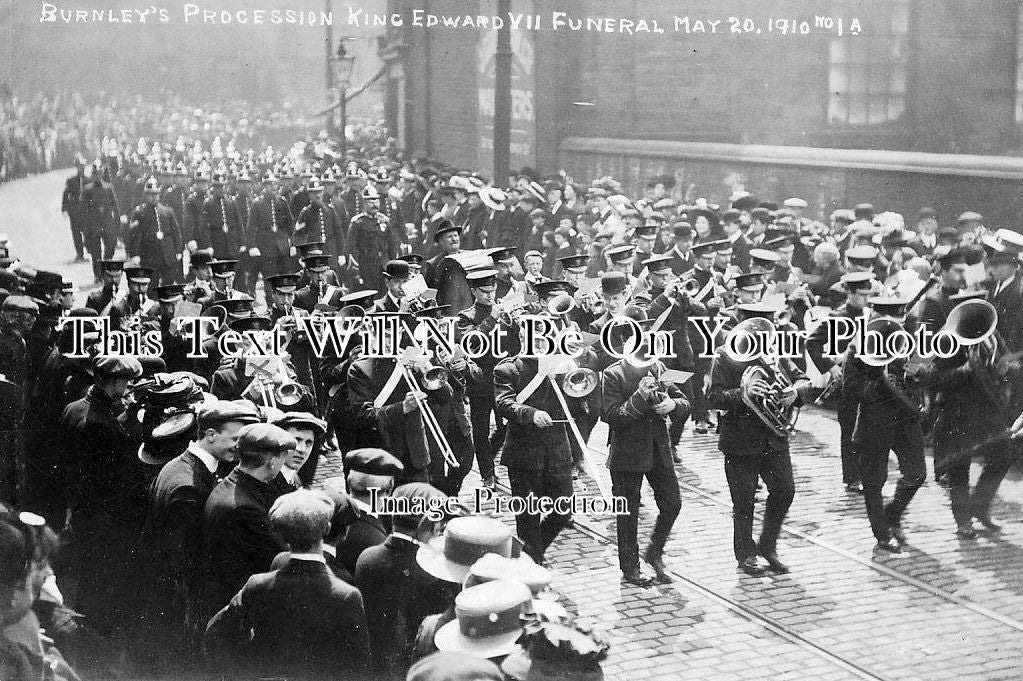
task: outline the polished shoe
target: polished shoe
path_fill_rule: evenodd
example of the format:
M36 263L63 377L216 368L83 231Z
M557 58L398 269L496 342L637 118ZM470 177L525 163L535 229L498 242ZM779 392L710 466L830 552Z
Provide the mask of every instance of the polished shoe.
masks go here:
M673 578L667 574L667 570L661 554L654 553L650 547L644 552L644 559L651 567L655 573L655 581L659 583L666 584L673 582Z
M701 434L707 434L709 429L709 424L705 421L701 421L696 423L694 428L696 433Z
M977 538L977 534L971 524L964 524L959 526L956 531L957 538L963 540L971 540Z
M992 519L988 510L981 513L975 513L974 517L989 531L997 531L1001 530L1001 525Z
M767 562L770 570L780 574L786 574L790 572L790 568L780 560L776 552L777 551L760 551L760 556L764 558Z
M845 483L845 492L852 494L863 494L863 485L859 482L853 482L851 483Z
M766 568L758 563L756 556L751 556L738 563L738 568L750 576L762 576L766 573Z
M901 545L907 543L906 535L904 531L900 525L892 525L890 528L893 538Z
M630 570L624 571L623 570L622 581L628 583L638 586L643 587L649 586L653 583L653 579L643 573L639 567Z
M886 540L878 540L875 549L892 553L901 553L902 549L892 537Z

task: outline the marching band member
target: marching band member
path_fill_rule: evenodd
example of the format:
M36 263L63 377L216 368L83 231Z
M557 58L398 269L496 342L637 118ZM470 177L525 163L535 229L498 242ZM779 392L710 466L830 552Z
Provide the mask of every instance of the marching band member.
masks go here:
M574 298L576 304L569 312L569 319L581 329L585 329L599 316L593 311L594 295L583 297L578 291L580 285L586 274L588 255L573 255L564 257L558 260L565 281L576 290Z
M315 407L320 405L318 387L319 366L306 338L303 327L298 324L296 311L306 312L304 308L296 307L296 291L299 281L299 274L278 274L264 278L265 289L268 300L268 314L274 326L283 329L289 334L287 349L296 372L297 381L311 391Z
M647 581L640 570L638 532L640 493L644 477L652 488L658 512L651 538L643 558L655 571L658 583L669 583L673 580L667 573L662 559L665 543L681 508L680 490L671 458L671 443L668 420L685 420L690 405L676 384L659 384L658 378L667 368L659 361L649 366L638 366L626 359L614 363L602 373L602 415L610 430L608 467L611 473L613 495L627 498L628 516L616 516L619 561L624 581L643 586Z
M507 468L512 495L523 498L533 495L553 498L568 497L572 494L572 452L565 420L570 417L562 409L549 379L542 380L529 395L521 396L527 387L531 387L540 370L538 357L520 355L502 360L495 368L494 375L496 413L508 421L507 432L502 454L502 462ZM525 543L524 550L537 564L543 565L546 550L565 526L571 521L571 515L553 512L541 519L538 514L523 513L516 516L517 535Z
M233 400L247 397L249 393L259 394L256 390L259 381L264 381L268 391L275 389L273 383L283 380L296 381L295 368L288 361L280 360L284 367L284 375L280 377L278 367L273 366L272 358L259 358L245 356L245 352L251 347L252 341L245 335L242 342L244 349L240 356L233 358L228 362L223 362L213 375L210 385L210 393L221 399ZM247 331L270 332L273 328L273 324L269 317L261 316L251 316L231 321L228 326L232 332L243 333ZM254 365L264 363L269 365L267 369L253 369ZM273 374L272 380L267 374Z
M308 284L295 292L294 306L307 312L312 313L317 304L328 301L332 295L336 294L340 289L330 282L336 282L336 277L330 267L331 254L316 252L305 256L300 259Z
M657 236L658 223L648 223L634 229L632 237L632 244L634 248L634 255L631 274L634 278L638 278L643 270L643 264L645 260L654 255L654 248Z
M86 299L85 307L106 314L107 308L117 296L123 273L124 261L120 260L105 260L101 262L102 284L101 288L89 294Z
M153 301L147 295L154 271L151 267L126 267L124 271L128 282L127 293L123 298L112 302L109 313L112 328L119 329L131 319L138 319L150 313Z
M906 392L906 360L896 359L886 366L877 366L866 363L861 355L864 349L858 349L847 357L844 367L844 385L850 399L859 402L852 442L859 456L861 477L868 518L879 550L901 553L900 545L906 541L901 524L902 515L926 477L920 409ZM905 301L897 298L873 297L867 300L872 307L874 320L883 315L905 320ZM883 503L882 490L888 476L888 458L891 451L895 451L901 474L893 499L887 504Z
M692 252L693 238L693 231L691 225L687 222L677 222L673 227L675 239L675 243L670 252L672 259L671 268L675 275L680 276L693 268L695 257Z
M406 261L398 260L390 260L384 267L382 274L386 290L384 295L375 302L373 311L380 312L409 312L409 302L405 297L402 286L412 278L411 267Z
M477 464L484 487L493 487L496 479L494 461L496 452L503 442L506 427L504 418L496 413L493 375L499 359L490 352L476 360L481 373L480 380L468 383L467 387L472 433ZM497 286L497 270L480 270L467 273L467 280L474 297L473 307L460 311L457 318L457 331L460 337L470 331L478 331L489 337L500 322L502 308L495 304ZM491 413L495 413L496 429L492 436L490 431Z
M210 295L201 298L197 301L202 307L204 313L214 305L220 304L234 297L234 288L235 272L238 262L237 260L215 260L209 263L212 273L213 290Z
M739 569L753 576L760 576L765 570L757 561L758 554L766 560L770 569L781 574L790 570L779 558L777 552L777 539L795 491L787 434L781 435L770 429L747 405L746 400L762 400L773 392L772 384L780 380L779 371L783 373L791 387L776 396L779 406L787 409L808 398L809 382L797 367L783 358L768 368L762 360L739 362L729 356L725 348L721 348L714 356L709 397L710 407L721 410L718 447L724 456L724 465L733 504L733 550ZM754 505L758 479L762 479L768 490L764 521L759 541L755 542L752 537ZM740 317L743 321L755 317L773 321L775 309L760 303L738 305ZM754 364L763 366L769 378L754 378L746 384L743 373Z
M516 263L514 253L516 246L492 248L490 255L497 273L495 277L496 285L495 300L501 300L510 295L524 291L524 284L513 277L512 270Z
M160 330L162 343L164 351L162 355L165 363L167 372L188 371L192 369L192 360L187 356L191 349L188 342L182 338L178 330L174 325L175 316L178 303L184 299L185 284L171 284L156 287L155 291L159 305L158 314L154 320Z
M840 431L840 448L843 483L847 492L862 493L863 489L860 479L859 456L856 452L852 440L859 404L852 394L843 384L843 364L850 341L841 336L836 340L838 355L832 358L824 355L825 347L829 340L830 331L826 321L822 321L807 339L806 351L818 371L830 374L830 380L838 386L837 415ZM846 290L845 302L830 313L829 317L840 317L854 320L863 316L874 277L871 272L850 272L842 276L841 283Z
M466 399L467 391L483 382L483 374L476 362L457 350L453 356L442 357L441 352L435 352L434 365L444 369L444 378L431 385L426 379L420 379L420 384L427 396L426 402L458 465L454 466L447 463L436 441L432 438L427 441L430 446L430 472L431 484L449 496L458 496L463 480L471 470L474 453L472 432ZM427 317L441 318L449 308L445 305L428 307L416 313L417 320Z

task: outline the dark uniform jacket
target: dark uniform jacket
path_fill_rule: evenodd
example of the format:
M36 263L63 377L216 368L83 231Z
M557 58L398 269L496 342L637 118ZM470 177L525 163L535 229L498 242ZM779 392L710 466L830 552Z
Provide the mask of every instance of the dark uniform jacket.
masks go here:
M207 198L207 192L198 190L190 193L184 204L184 220L182 224L182 238L186 244L190 241L194 240L198 241L198 234L200 230L201 214Z
M200 212L199 228L195 238L200 249L212 248L215 259L236 259L247 243L244 225L241 221L236 204L231 197L224 195L218 198L211 195L205 201Z
M66 212L70 216L75 218L79 217L84 209L84 194L90 183L84 175L74 174L66 180L65 187L62 196L62 212Z
M545 379L523 404L518 401L518 394L538 372L538 359L520 357L504 359L494 370L495 396L495 412L509 421L502 456L502 464L511 469L549 471L569 470L573 464L566 423L555 423L544 429L537 428L533 423L533 416L538 411L546 411L554 419L564 419L566 416L550 384L549 379Z
M441 582L424 571L415 560L419 545L401 537L389 535L383 544L366 549L359 558L355 575L356 585L364 597L375 669L382 671L396 672L403 671L418 628L426 616L443 610L447 602L446 589Z
M281 197L268 198L264 195L260 195L251 204L247 222L248 246L258 248L262 257L290 257L291 239L294 220L288 204Z
M338 679L361 678L369 665L370 646L363 600L358 590L334 576L324 563L293 558L279 570L253 575L209 624L206 635L207 645L216 652L227 656L226 662L247 678Z
M844 364L843 386L849 398L858 402L856 422L853 433L853 441L857 446L888 450L894 434L910 422L921 418L920 410L906 403L891 386L898 386L898 382L885 381L886 368L867 365L853 353ZM890 375L898 375L900 361L896 360L887 368ZM910 398L908 391L902 390L903 394Z
M296 217L296 224L294 234L295 243L300 244L312 242L324 242L324 253L330 254L336 263L336 256L345 254L345 225L339 222L335 211L328 206L322 204L308 203Z
M112 189L106 184L93 184L86 189L82 206L84 211L86 233L98 234L105 232L116 231L119 217L117 202Z
M840 335L831 343L831 331L827 322L823 320L820 325L811 333L806 342L806 352L817 369L822 373L828 371L837 363L841 361L840 356L845 354L851 341L845 339ZM830 313L828 318L845 318L854 320L863 316L863 310L845 303ZM834 357L825 356L825 351L831 350L830 345L834 345L838 355Z
M86 299L85 307L95 310L98 313L103 313L107 306L114 298L117 292L114 286L105 284L101 289L91 292Z
M649 375L656 377L665 370L665 366L659 362L649 368L635 368L620 360L603 371L602 390L602 417L611 430L608 469L633 472L647 472L657 467L672 467L671 440L668 429L668 417L656 414L650 401L636 392L643 377ZM670 418L686 419L689 412L689 404L676 384L665 384L665 394L676 402L675 410L670 414ZM659 461L660 466L655 466L655 461Z
M499 323L491 314L491 307L481 305L477 303L472 307L459 312L456 323L456 332L459 338L463 337L468 331L476 330L490 338L493 330ZM500 360L494 356L494 352L490 352L474 360L481 372L481 380L468 382L466 388L467 395L472 399L487 399L493 402L494 396L493 374L494 369ZM507 336L505 336L505 350L507 347Z
M714 357L711 373L711 385L708 397L709 407L723 411L719 421L719 450L727 456L749 456L762 454L769 449L781 452L788 447L788 438L775 435L747 406L742 398L741 378L745 370L754 362L738 362L728 357L722 348ZM804 378L804 374L790 361L783 359L787 373L793 383ZM805 395L803 390L794 405L799 406Z
M392 229L390 221L384 214L378 212L371 216L366 213L358 213L351 218L346 240L348 255L355 258L358 264L364 287L368 289L380 288L383 265L398 253L401 240L396 230Z
M1023 271L1018 271L1007 286L995 296L992 289L988 299L994 306L998 314L998 331L1004 339L1010 352L1017 352L1023 349Z
M225 362L214 372L210 386L210 393L221 399L233 400L241 398L255 378L255 374L246 375L247 358L237 358L229 363ZM294 369L290 362L285 362L288 378L295 381L296 377Z
M137 207L130 218L125 250L129 258L139 257L141 266L159 269L174 265L177 257L183 249L179 227L173 211L167 206L160 204L154 205L144 204Z
M207 576L205 606L210 613L224 606L252 575L266 571L276 555L287 548L286 542L270 527L268 514L271 502L269 485L258 480L236 467L211 493L204 507L205 547L204 556Z

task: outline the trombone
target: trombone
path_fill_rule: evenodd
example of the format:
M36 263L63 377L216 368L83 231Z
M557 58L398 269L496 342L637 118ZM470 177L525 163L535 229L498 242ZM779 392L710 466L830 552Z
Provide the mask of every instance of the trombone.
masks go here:
M441 387L447 379L448 371L442 367L431 366L424 371L422 385L417 379L407 361L399 360L399 365L406 381L412 390L412 394L420 413L422 419L427 430L437 445L449 468L458 468L460 465L450 445L436 416L428 404L426 398L421 396L426 390L435 390Z

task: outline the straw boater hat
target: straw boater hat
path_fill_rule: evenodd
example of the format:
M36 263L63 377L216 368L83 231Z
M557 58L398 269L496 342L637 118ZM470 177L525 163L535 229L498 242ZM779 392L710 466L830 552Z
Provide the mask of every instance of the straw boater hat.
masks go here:
M417 556L417 562L428 573L446 582L463 583L469 574L471 568L481 557L491 553L511 559L514 541L511 531L500 521L482 516L468 516L452 519L446 526L443 535L420 547ZM514 559L518 562L533 562L524 554Z
M465 589L455 597L456 620L447 623L436 632L434 642L438 650L460 652L487 659L504 656L514 651L523 629L522 615L526 614L532 599L530 589L520 582L508 580L497 580Z

